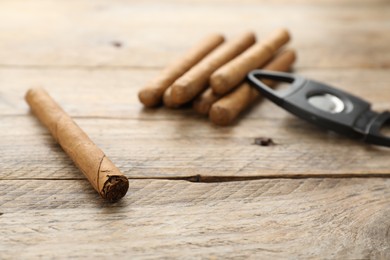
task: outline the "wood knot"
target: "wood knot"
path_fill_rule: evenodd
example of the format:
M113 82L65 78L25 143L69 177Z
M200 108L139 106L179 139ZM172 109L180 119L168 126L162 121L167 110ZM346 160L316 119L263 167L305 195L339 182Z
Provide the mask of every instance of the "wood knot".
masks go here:
M254 143L252 144L263 146L268 146L275 145L274 141L272 140L274 139L263 137L259 137L254 139Z

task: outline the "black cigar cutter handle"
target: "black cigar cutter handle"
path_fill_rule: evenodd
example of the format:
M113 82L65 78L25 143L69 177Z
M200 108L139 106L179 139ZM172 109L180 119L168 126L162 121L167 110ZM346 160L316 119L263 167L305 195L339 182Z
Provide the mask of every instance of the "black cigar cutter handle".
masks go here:
M390 122L390 113L387 111L380 113L375 112L370 109L371 104L355 96L320 82L308 79L294 74L261 70L254 70L249 73L247 77L249 83L267 98L286 110L299 117L321 127L352 137L361 139L368 143L384 146L390 146L390 138L380 133L382 126ZM289 88L276 91L264 84L260 79L268 79L292 84Z

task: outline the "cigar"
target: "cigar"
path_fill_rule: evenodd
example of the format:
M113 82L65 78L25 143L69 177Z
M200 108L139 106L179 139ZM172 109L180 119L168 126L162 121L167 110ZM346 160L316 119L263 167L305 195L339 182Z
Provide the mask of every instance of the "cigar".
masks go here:
M211 88L207 88L204 92L195 99L193 103L193 109L199 114L204 115L208 115L209 113L209 111L213 103L214 103L219 99L221 98L221 95L215 94L212 90Z
M168 108L172 108L172 109L180 107L180 105L177 105L177 104L173 102L172 97L171 90L173 89L170 87L168 87L164 93L163 98L164 107L165 106Z
M161 104L164 91L176 80L218 46L224 41L224 37L219 34L213 34L202 39L199 43L194 46L182 56L169 65L163 70L162 70L158 76L146 84L146 86L139 91L138 96L140 101L147 107L154 107Z
M111 202L115 202L122 198L127 192L129 185L128 179L120 171L110 160L90 139L86 134L71 118L49 95L46 91L40 88L35 88L28 90L25 99L30 106L32 111L38 118L48 129L54 138L73 161L75 164L87 178L97 192L105 199Z
M226 94L240 83L245 77L248 72L264 65L276 53L279 48L289 41L290 37L288 31L284 29L280 29L275 31L263 41L257 43L244 52L239 56L222 66L211 75L210 80L210 85L214 93L221 95Z
M244 82L232 92L225 96L224 96L212 105L209 114L210 120L214 123L218 125L224 126L229 125L237 118L240 113L252 105L255 101L261 97L260 93L255 89L250 86L248 82ZM265 70L282 71L288 71L296 58L295 50L285 50L279 54L267 64L264 68ZM265 84L271 87L277 84L277 82L269 80L262 80Z
M240 54L255 42L255 35L251 32L247 32L234 39L223 44L216 49L174 82L171 86L172 88L172 98L173 102L179 105L189 102L204 90L207 86L211 74L220 67Z

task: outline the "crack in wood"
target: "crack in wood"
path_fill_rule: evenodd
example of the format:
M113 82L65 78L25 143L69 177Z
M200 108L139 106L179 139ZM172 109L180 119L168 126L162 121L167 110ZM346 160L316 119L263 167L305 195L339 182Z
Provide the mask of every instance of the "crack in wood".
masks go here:
M299 174L295 175L276 175L254 176L245 176L241 177L233 176L205 176L199 175L179 177L128 177L129 181L134 180L155 180L188 181L194 183L215 183L247 181L251 181L271 179L333 179L356 178L366 179L375 178L390 178L390 173L386 174L379 174L372 173L368 174L329 174L307 175L303 175ZM0 181L41 181L43 180L48 181L76 180L88 180L85 178L81 177L79 178L0 178Z

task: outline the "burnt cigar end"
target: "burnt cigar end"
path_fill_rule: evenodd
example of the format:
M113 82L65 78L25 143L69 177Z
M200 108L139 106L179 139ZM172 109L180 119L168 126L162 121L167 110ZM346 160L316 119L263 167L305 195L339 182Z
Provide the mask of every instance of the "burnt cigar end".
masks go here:
M108 178L104 185L101 196L110 202L116 202L122 198L123 197L124 197L128 190L129 186L129 182L126 176L107 176Z

